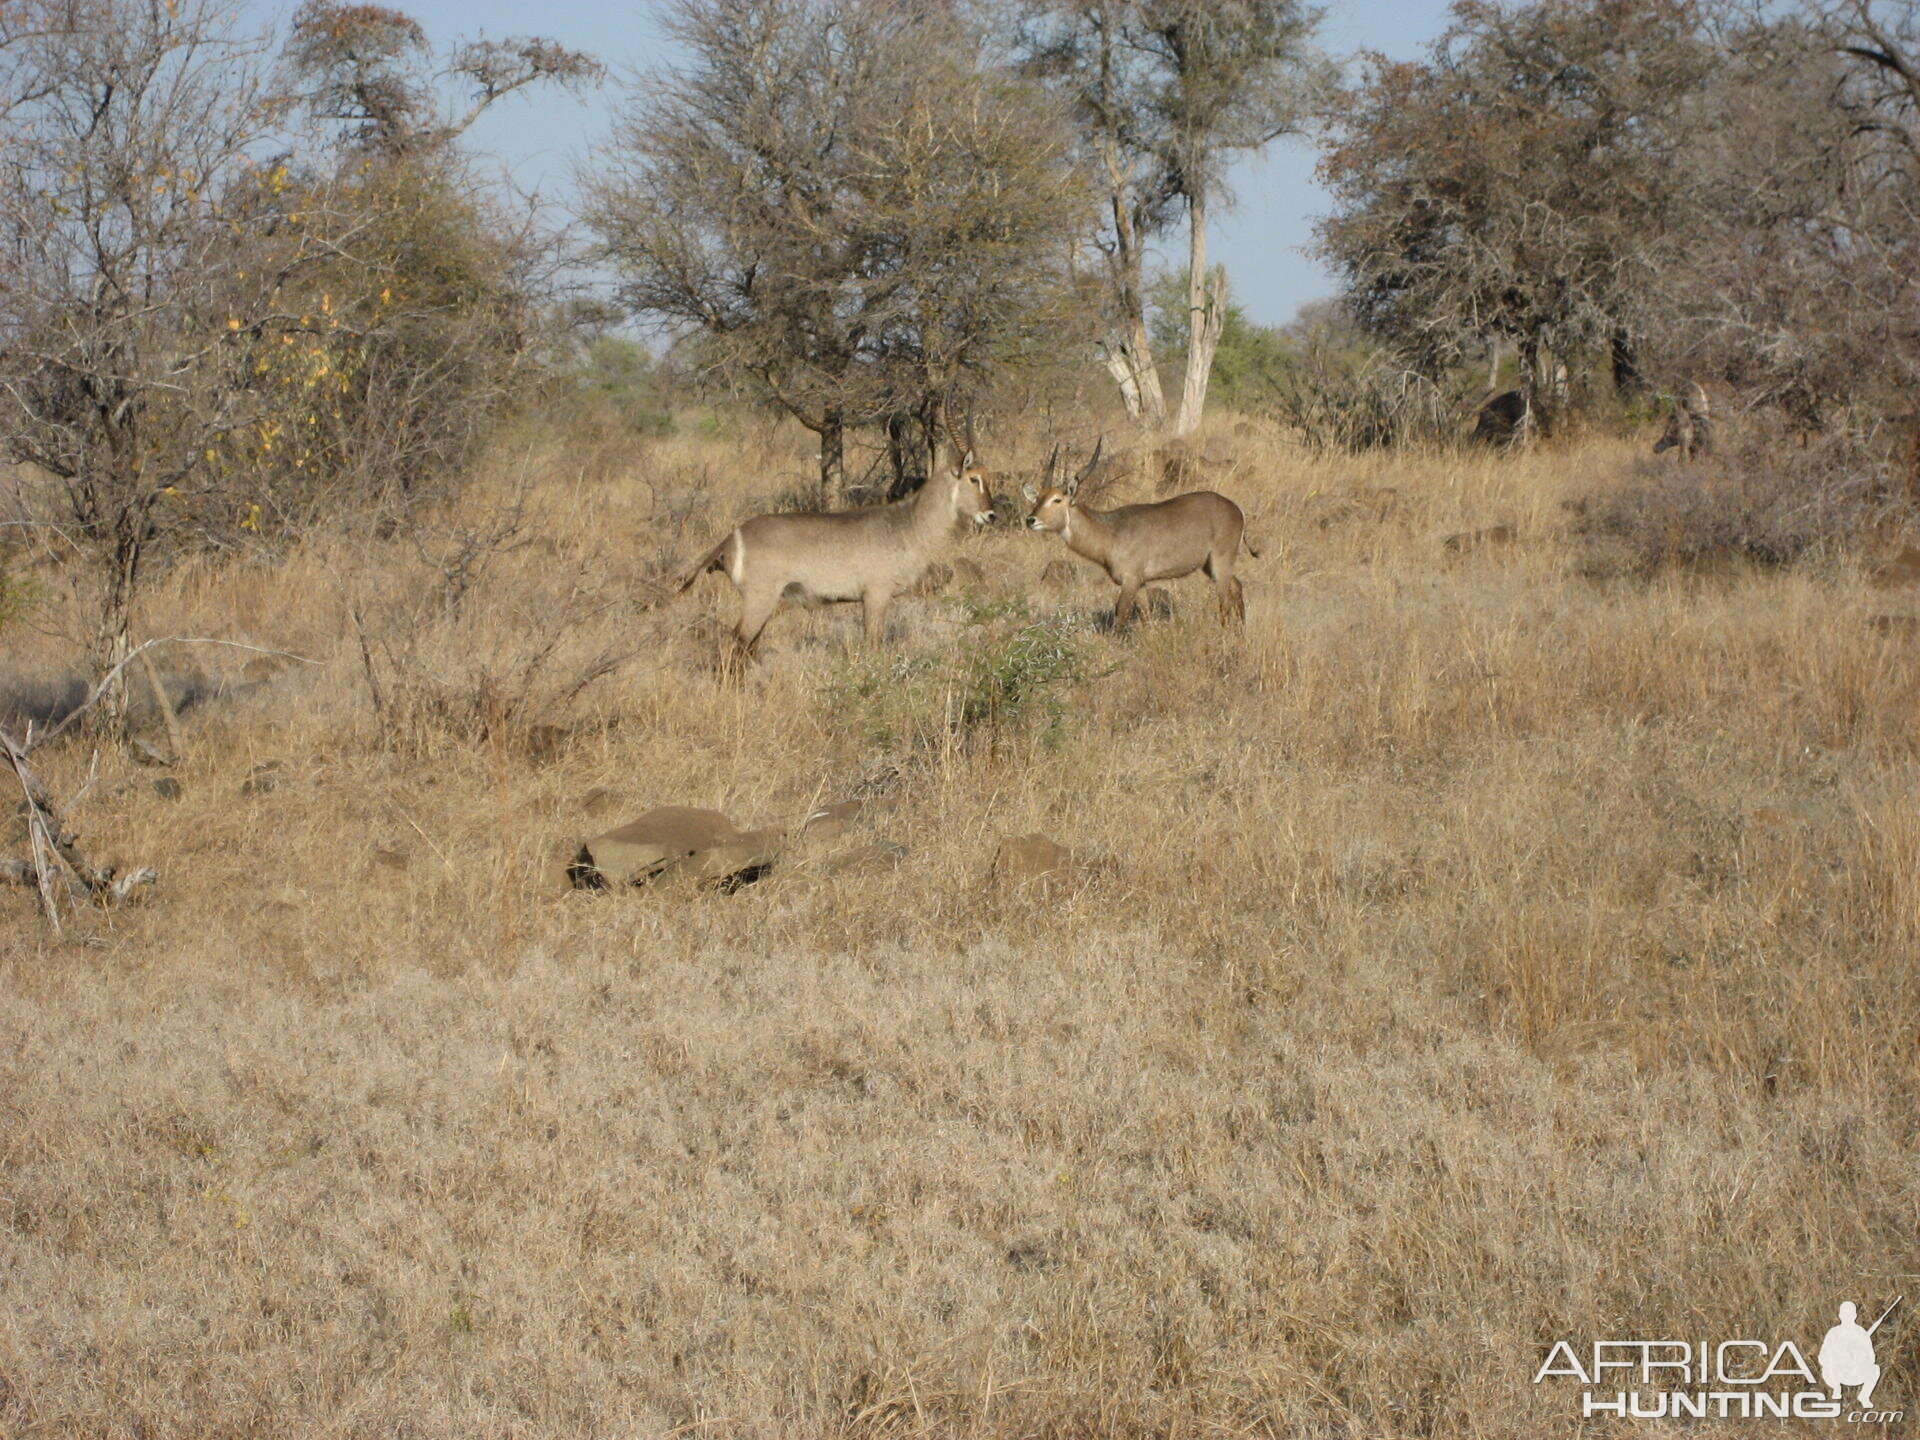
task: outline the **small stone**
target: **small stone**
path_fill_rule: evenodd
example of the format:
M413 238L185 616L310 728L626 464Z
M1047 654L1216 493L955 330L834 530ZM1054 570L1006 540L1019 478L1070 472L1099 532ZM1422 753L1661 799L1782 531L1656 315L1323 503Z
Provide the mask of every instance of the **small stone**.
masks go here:
M859 873L877 873L897 869L909 854L905 847L886 841L876 841L843 850L832 857L823 867L826 873L840 875Z
M1896 555L1874 567L1869 573L1870 582L1878 588L1896 588L1920 584L1920 548L1906 546Z
M1071 879L1077 867L1073 852L1044 834L1035 832L1022 836L1002 838L993 865L993 882L1002 887L1025 889L1036 886L1046 888Z
M152 792L163 800L178 801L183 793L182 783L177 777L165 776L154 779L151 783Z

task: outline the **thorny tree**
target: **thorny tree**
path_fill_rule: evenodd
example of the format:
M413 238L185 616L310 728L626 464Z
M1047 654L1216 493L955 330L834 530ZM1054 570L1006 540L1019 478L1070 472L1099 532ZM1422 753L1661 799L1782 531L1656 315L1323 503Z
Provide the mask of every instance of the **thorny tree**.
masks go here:
M632 309L687 337L711 373L759 389L819 436L822 498L831 504L843 494L847 429L908 415L931 442L947 408L962 407L990 375L1045 353L1062 327L1068 244L1089 218L1067 158L1067 131L1046 98L1012 75L981 68L979 38L939 8L871 0L686 0L672 11L670 29L691 60L629 103L589 190L588 215Z
M62 527L100 582L93 664L104 675L129 653L136 595L155 548L184 533L255 525L261 503L246 496L291 436L319 425L322 397L352 388L348 368L368 330L405 310L399 284L380 280L395 206L366 180L368 166L305 166L292 139L300 90L277 81L265 40L246 37L237 6L222 0L14 0L0 17L0 391L0 451L45 477L61 501ZM534 41L462 52L478 106L534 77L579 74L582 62ZM309 4L295 48L323 88L340 63L312 37L340 12ZM120 694L101 708L118 721ZM455 131L435 125L434 144Z
M127 0L26 0L1 9L0 198L0 440L9 459L37 465L58 487L74 541L95 564L101 585L93 659L102 674L129 654L131 611L148 550L192 496L225 438L259 420L267 401L246 379L259 351L288 339L299 318L282 311L278 292L314 253L276 197L281 171L268 148L284 108L267 83L261 43L234 39L233 16L215 0L188 0L166 7Z

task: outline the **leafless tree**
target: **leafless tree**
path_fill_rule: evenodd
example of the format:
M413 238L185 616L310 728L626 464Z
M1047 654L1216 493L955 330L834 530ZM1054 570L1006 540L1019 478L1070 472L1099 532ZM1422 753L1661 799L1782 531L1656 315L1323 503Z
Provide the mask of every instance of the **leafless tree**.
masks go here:
M709 371L751 384L819 435L822 494L831 504L845 487L844 436L849 427L910 415L930 440L944 410L965 401L991 373L1050 353L1061 327L1070 239L1087 228L1088 209L1067 158L1068 132L1046 96L1008 73L982 65L980 37L942 8L872 0L680 0L669 26L689 62L650 79L628 102L611 146L587 181L588 215L632 309L697 342Z
M1318 102L1330 72L1311 43L1319 12L1296 0L1036 0L1017 8L1015 43L1031 72L1046 79L1071 104L1080 132L1084 159L1104 197L1107 221L1100 243L1108 266L1110 318L1101 350L1130 414L1152 429L1164 425L1166 407L1147 325L1146 249L1184 213L1188 223L1187 360L1180 402L1170 428L1175 437L1189 433L1199 422L1226 309L1224 274L1208 261L1208 223L1213 206L1228 198L1223 174L1233 156L1299 130Z
M406 183L366 159L348 166L301 140L302 88L278 68L266 38L249 34L229 0L18 0L0 12L0 296L0 452L42 478L100 581L93 663L107 674L130 652L134 600L156 548L188 536L256 532L286 477L339 470L349 451L443 412L472 349L453 342L447 318L498 320L503 286L486 287L475 253L489 251L486 216L450 214L446 167L410 155ZM484 51L466 61L481 102L522 82L538 65L578 70L578 58L524 58L522 71L497 71ZM394 338L439 323L431 353L411 368L393 366ZM397 385L406 391L390 406L365 403ZM117 694L101 709L117 721Z
M1698 105L1721 59L1692 0L1599 0L1507 6L1464 0L1426 60L1398 63L1372 56L1365 76L1342 96L1321 170L1335 197L1335 211L1320 229L1321 250L1346 277L1348 298L1365 323L1434 375L1477 348L1518 350L1529 412L1551 419L1570 359L1604 354L1622 389L1639 384L1644 338L1660 275L1687 241L1693 195L1684 161L1699 132Z
M275 192L282 171L270 147L285 106L268 81L264 45L243 35L223 0L185 0L165 7L126 0L23 0L5 12L24 37L9 46L0 83L0 223L0 446L53 479L74 534L97 563L102 586L93 648L103 674L130 653L130 613L148 551L205 481L210 458L234 434L259 421L272 402L247 379L257 356L301 327L282 305L281 290L316 253Z

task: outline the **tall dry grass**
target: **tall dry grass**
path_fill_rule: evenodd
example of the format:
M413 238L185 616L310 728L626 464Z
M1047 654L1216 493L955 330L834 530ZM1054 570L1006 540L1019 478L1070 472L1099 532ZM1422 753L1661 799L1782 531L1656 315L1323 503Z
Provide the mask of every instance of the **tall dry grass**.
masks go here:
M1514 458L1311 459L1276 438L1217 436L1215 483L1247 507L1266 558L1245 563L1247 632L1221 634L1203 580L1179 583L1179 616L1116 638L1094 624L1113 590L1089 568L1065 591L1039 584L1051 542L1000 530L964 548L984 578L900 607L894 651L874 661L848 612L782 612L744 686L722 685L710 661L733 595L717 578L671 603L660 587L704 542L805 474L794 436L754 432L594 452L535 440L504 448L472 502L524 487L528 524L448 607L431 543L317 540L280 564L180 571L149 606L151 632L216 634L316 657L241 703L192 718L181 800L99 786L80 813L92 841L164 871L151 903L46 937L23 894L0 901L0 1431L10 1435L1545 1436L1583 1434L1568 1390L1528 1383L1555 1339L1767 1335L1813 1347L1841 1297L1875 1313L1918 1272L1915 1033L1920 1011L1920 687L1905 593L1873 590L1849 561L1600 581L1561 502L1606 490L1634 453L1611 441ZM720 806L741 823L786 822L854 793L874 800L865 831L908 847L898 870L827 877L792 869L734 893L570 894L555 869L577 841L657 802ZM963 720L953 687L1033 625L1075 659L1027 704ZM1069 890L1010 894L987 883L997 837L1040 829L1100 860ZM1894 1321L1881 1402L1920 1409L1910 1322ZM72 789L91 761L79 746L47 757L49 779ZM375 718L354 612L386 684ZM1512 543L1445 543L1503 525ZM621 668L569 693L608 654Z

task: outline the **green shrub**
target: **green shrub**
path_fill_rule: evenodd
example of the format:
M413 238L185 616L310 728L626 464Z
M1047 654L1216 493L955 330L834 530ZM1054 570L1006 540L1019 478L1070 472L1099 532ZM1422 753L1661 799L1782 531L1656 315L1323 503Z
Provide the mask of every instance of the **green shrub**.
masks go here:
M862 652L847 657L822 691L827 714L867 743L883 750L934 749L950 741L998 743L1016 737L1031 737L1047 749L1058 745L1066 734L1067 688L1096 676L1087 671L1083 623L1066 617L1035 617L1024 599L987 603L968 598L959 602L963 627L957 646L948 657Z

